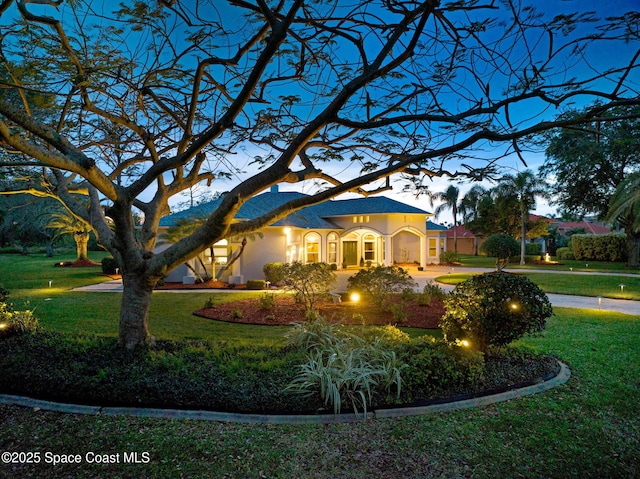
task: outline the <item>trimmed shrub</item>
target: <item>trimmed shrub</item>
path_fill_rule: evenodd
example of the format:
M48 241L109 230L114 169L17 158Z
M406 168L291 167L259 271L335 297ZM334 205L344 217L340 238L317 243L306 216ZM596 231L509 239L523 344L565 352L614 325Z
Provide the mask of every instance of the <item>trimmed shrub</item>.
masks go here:
M285 276L283 270L283 263L279 262L272 262L268 263L265 263L263 267L263 272L265 276L265 280L269 282L274 285L279 285L283 284Z
M112 257L104 257L101 262L101 266L103 274L110 275L115 274L119 268L118 262Z
M253 290L262 290L266 288L266 281L264 280L247 280L246 287L246 289Z
M534 263L540 261L541 261L541 256L539 255L525 255L525 263Z
M430 279L425 285L421 293L416 293L414 297L418 304L424 306L430 306L433 300L443 300L448 295L442 288L432 281Z
M445 251L440 253L440 264L451 264L459 262L459 259L457 255L454 251Z
M556 256L557 260L561 261L566 260L573 260L576 258L575 257L570 247L561 247L556 250Z
M446 311L440 321L445 340L452 345L467 340L474 349L485 352L489 346L502 347L526 334L538 332L544 329L547 318L552 315L552 306L545 293L526 277L499 272L474 276L458 285L445 301Z
M307 311L313 310L315 303L322 298L328 295L332 287L337 281L337 276L335 272L331 270L327 263L312 263L304 264L300 262L292 262L282 266L282 270L285 284L293 289L295 293L296 299L305 304Z
M542 244L540 243L527 243L525 246L525 254L528 255L533 256L538 255L539 257L542 253Z
M572 236L572 250L576 260L614 261L626 261L626 236L623 234L608 234L604 235L582 234L576 234Z
M402 374L403 385L404 391L411 391L413 397L428 398L436 394L442 394L444 390L451 395L463 392L467 386L475 383L482 378L484 370L484 356L480 353L469 348L452 347L432 337L424 336L405 343L397 348L399 357L407 363L408 367Z
M482 252L486 253L487 256L496 258L496 268L499 273L508 264L511 257L519 255L520 251L520 244L512 237L506 234L497 234L489 237L487 239L482 245L480 249Z
M413 279L404 268L396 266L377 266L367 270L361 270L357 273L348 279L348 292L358 292L363 294L378 307L382 310L386 310L389 303L389 295L392 294L400 293L406 290L415 288L416 284Z

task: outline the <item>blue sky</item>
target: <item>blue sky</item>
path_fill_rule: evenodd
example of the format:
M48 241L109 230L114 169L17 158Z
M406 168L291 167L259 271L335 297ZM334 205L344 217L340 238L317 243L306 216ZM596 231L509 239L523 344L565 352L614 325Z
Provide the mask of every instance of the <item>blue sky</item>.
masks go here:
M621 15L630 10L639 10L640 0L526 0L551 18L556 15L577 11L578 12L596 11L599 16ZM598 70L602 62L622 65L628 62L637 48L637 45L612 45L612 47L591 51L588 60L588 65L583 65ZM251 165L254 156L268 154L267 150L249 146L244 150L239 150L234 159L238 167L247 173L234 176L231 180L224 180L214 183L214 189L221 191L231 189L239 181L252 175L255 166ZM544 154L541 150L533 152L525 152L526 166L513 154L500 162L506 173L516 173L526 168L536 170L544 160ZM412 194L402 193L403 185L398 178L393 178L394 190L383 194L430 211L434 209L425 198L416 199ZM343 177L360 175L359 167L355 165L350 166L347 160L342 163L331 164L324 167L327 172ZM282 185L280 189L291 189L308 193L316 192L316 186L312 183L300 185ZM434 179L432 191L443 191L451 184L445 179ZM491 147L487 144L482 151L475 151L479 159L495 157ZM541 202L537 211L542 214L549 214L553 209ZM551 119L560 112L549 109L544 113ZM528 111L511 112L514 116L527 117ZM463 194L472 184L457 184ZM444 215L437 220L443 222L451 221L451 216ZM499 38L502 32L496 28L494 37ZM591 25L587 24L583 28L587 32ZM93 4L98 5L101 1L95 0ZM576 70L570 74L582 73ZM176 198L175 203L184 199ZM486 33L491 36L493 31ZM483 184L490 187L490 183ZM505 151L503 146L500 151Z

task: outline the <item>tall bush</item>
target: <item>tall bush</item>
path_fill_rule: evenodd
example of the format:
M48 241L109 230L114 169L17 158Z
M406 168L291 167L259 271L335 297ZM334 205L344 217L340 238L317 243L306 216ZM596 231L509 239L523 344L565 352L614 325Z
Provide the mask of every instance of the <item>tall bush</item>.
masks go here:
M348 279L348 292L358 292L364 295L381 309L386 310L389 303L388 300L390 294L400 293L409 289L413 290L416 285L413 279L404 268L396 266L377 266L370 269L360 271Z
M475 350L485 352L489 346L502 347L526 334L533 333L543 330L546 324L546 319L552 315L552 306L546 295L540 288L525 277L502 272L474 276L458 285L445 300L446 311L440 321L445 340L452 345L466 339Z
M264 264L263 269L265 280L270 282L271 284L276 285L282 284L284 282L283 263L279 262L270 262Z
M506 234L497 234L489 237L481 247L482 252L486 253L487 256L496 258L496 269L499 273L509 262L511 257L517 256L520 252L520 244L513 238Z
M626 261L626 236L623 234L608 234L604 235L582 234L576 234L572 236L572 250L576 260L615 261Z
M314 263L304 264L300 262L291 262L283 265L282 270L284 280L284 284L292 288L298 298L302 300L308 311L313 311L316 302L328 295L332 287L337 281L337 276L326 263Z

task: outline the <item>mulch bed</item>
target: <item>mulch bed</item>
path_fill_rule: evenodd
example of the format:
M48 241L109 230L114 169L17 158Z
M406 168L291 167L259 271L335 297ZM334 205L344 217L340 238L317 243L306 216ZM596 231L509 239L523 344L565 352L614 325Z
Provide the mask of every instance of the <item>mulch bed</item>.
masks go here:
M335 303L327 301L320 303L316 309L325 320L334 323L339 322L343 324L390 325L409 327L432 329L438 328L439 319L444 313L444 306L442 302L434 300L429 306L424 306L412 301L406 301L404 308L406 319L400 322L396 320L390 312L381 311L375 306L364 301ZM239 300L217 304L212 308L204 308L194 311L194 315L210 319L245 324L272 325L288 325L305 321L305 310L304 305L295 302L293 297L286 295L275 295L275 307L271 309L262 309L259 298Z
M156 286L155 290L168 290L191 289L222 289L220 290L229 289L245 289L246 285L243 284L239 285L230 285L226 283L214 280L209 280L209 281L192 284L184 284L181 282L164 282L163 284Z
M56 267L90 267L101 266L101 263L98 263L89 259L79 259L72 262L71 261L63 262L58 262L53 265Z

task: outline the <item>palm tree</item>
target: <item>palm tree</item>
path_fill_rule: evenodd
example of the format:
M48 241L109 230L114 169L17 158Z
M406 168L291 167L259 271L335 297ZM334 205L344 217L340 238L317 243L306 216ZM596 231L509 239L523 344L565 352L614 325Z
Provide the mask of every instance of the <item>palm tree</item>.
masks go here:
M45 227L56 230L58 235L63 235L68 234L72 235L76 244L77 256L76 262L85 261L90 261L88 257L88 245L90 234L93 230L90 224L69 212L51 213L51 219Z
M433 206L435 201L443 202L434 211L436 219L443 211L451 209L453 217L454 239L454 252L457 256L457 230L456 228L458 224L457 218L459 207L458 203L459 191L457 187L451 185L443 192L441 192L430 195L431 206Z
M500 194L506 197L510 196L515 198L519 206L520 213L521 239L521 253L520 264L525 264L526 244L526 232L529 215L530 210L536 207L536 197L547 197L546 183L535 175L531 170L526 170L514 176L510 175L503 177L498 187Z
M638 267L640 262L639 254L640 250L640 171L633 173L620 183L615 192L611 198L606 220L612 222L618 222L625 230L627 241L627 253L628 259L627 266L632 267Z
M463 221L465 225L475 220L480 216L479 209L482 200L487 193L487 190L483 187L479 185L475 185L465 194L460 203L460 211L463 216ZM474 248L476 257L478 254L478 236L474 231Z

